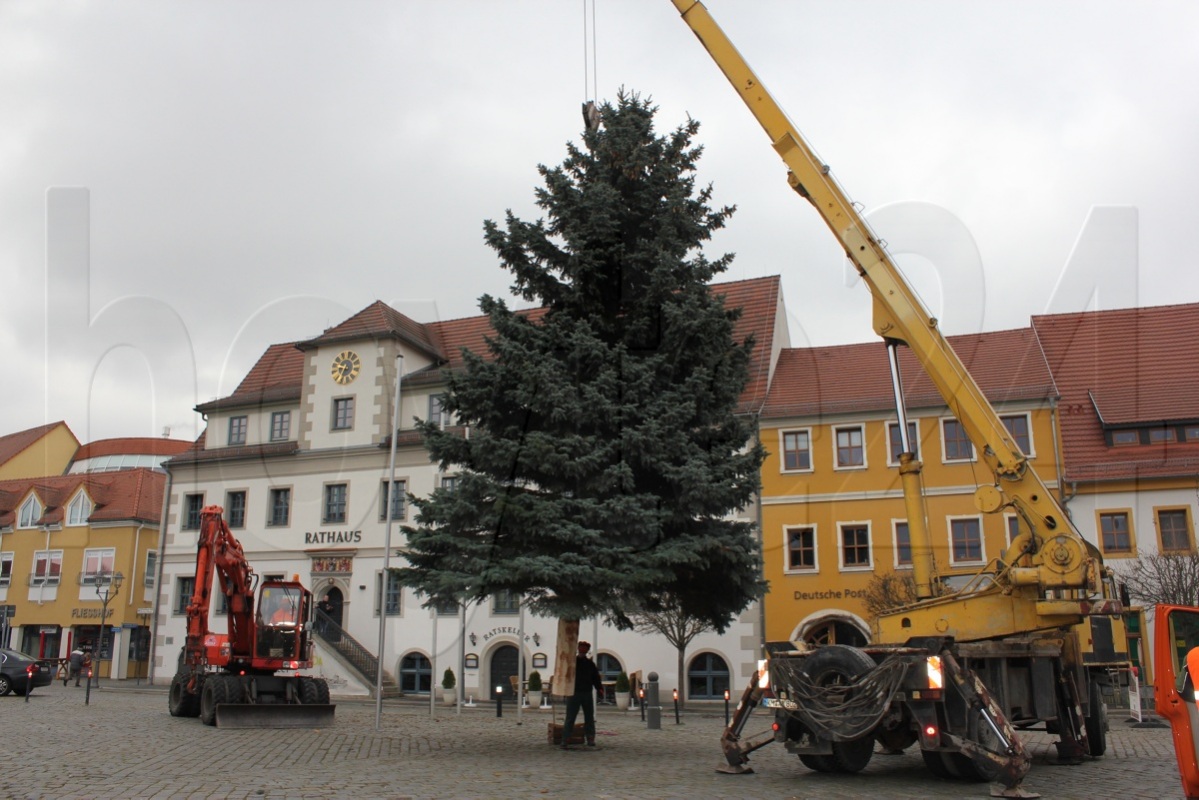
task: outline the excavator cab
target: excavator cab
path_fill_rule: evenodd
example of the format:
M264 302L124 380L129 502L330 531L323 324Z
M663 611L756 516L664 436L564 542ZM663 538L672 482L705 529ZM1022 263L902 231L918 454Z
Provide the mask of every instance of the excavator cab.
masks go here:
M311 593L297 583L265 582L260 589L256 618L257 632L254 657L255 661L286 662L307 660L307 630L311 612Z

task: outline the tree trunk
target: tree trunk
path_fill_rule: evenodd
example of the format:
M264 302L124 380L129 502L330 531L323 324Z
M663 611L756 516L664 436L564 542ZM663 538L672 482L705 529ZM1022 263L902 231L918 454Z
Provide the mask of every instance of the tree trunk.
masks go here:
M685 704L685 688L686 684L685 679L685 654L686 644L677 648L677 685L679 709L682 709Z

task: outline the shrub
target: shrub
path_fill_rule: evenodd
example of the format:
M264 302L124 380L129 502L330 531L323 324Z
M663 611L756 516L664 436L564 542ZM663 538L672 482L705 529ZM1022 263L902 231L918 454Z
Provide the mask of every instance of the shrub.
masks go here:
M630 691L630 683L628 675L622 670L618 675L615 682L615 691L619 693L625 693Z
M454 673L451 668L447 668L442 678L441 685L443 689L453 689L456 685L456 681Z
M539 671L535 670L529 673L527 683L527 689L529 692L542 691L543 688L542 681Z

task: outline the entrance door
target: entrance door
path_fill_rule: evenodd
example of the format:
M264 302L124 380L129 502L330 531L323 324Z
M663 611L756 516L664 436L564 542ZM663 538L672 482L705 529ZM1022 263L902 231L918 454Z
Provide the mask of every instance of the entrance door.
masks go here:
M490 685L486 687L489 699L495 700L495 687L502 686L505 701L515 701L516 696L512 686L511 677L518 675L518 649L512 645L501 645L493 651L490 664Z
M343 622L343 611L344 597L342 591L337 586L332 586L327 589L325 593L328 596L330 604L330 609L328 613L332 620L339 626L344 627Z

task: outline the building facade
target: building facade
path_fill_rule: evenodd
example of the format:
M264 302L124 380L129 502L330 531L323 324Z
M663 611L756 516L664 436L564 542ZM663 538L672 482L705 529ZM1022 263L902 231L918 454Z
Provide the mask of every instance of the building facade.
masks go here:
M462 348L483 354L489 327L485 316L422 325L378 302L312 340L270 346L232 395L196 407L207 419L206 431L191 450L167 462L171 480L165 524L154 661L156 682L169 681L184 637L186 603L194 583L196 535L201 508L213 504L223 506L228 524L259 576L296 576L320 598L327 597L338 639L354 641L373 656L383 630L383 668L406 693L426 693L451 668L466 696L487 697L524 668L550 678L557 638L557 621L524 614L519 597L495 596L464 608L426 609L418 596L384 573L385 552L389 566L401 566L402 525L414 522L406 495L424 496L456 479L431 463L413 424L419 418L453 427L439 406L447 374L462 367ZM775 354L788 342L777 277L716 285L728 306L744 308L736 337L754 336L755 350L741 411L752 414L765 401ZM703 633L688 647L682 695L692 699L717 698L751 671L761 641L759 609L753 607L723 635ZM666 689L675 685L677 653L660 638L613 629L594 619L580 624L603 674L658 672ZM371 689L338 646L322 639L315 669L341 694L367 693ZM396 438L395 474L388 474L392 431ZM400 369L398 422L394 420L398 364ZM212 630L224 630L223 616L212 614Z
M66 474L0 480L0 628L0 643L45 659L63 659L75 644L91 647L101 677L139 678L148 676L151 611L158 572L157 548L166 474L148 467L87 471L88 450L117 456L117 460L161 457L180 452L189 443L147 439L114 439L79 447L62 422L34 430L50 433L46 440L31 446L42 454L36 461ZM23 432L4 439L27 439ZM55 452L53 460L43 454Z

